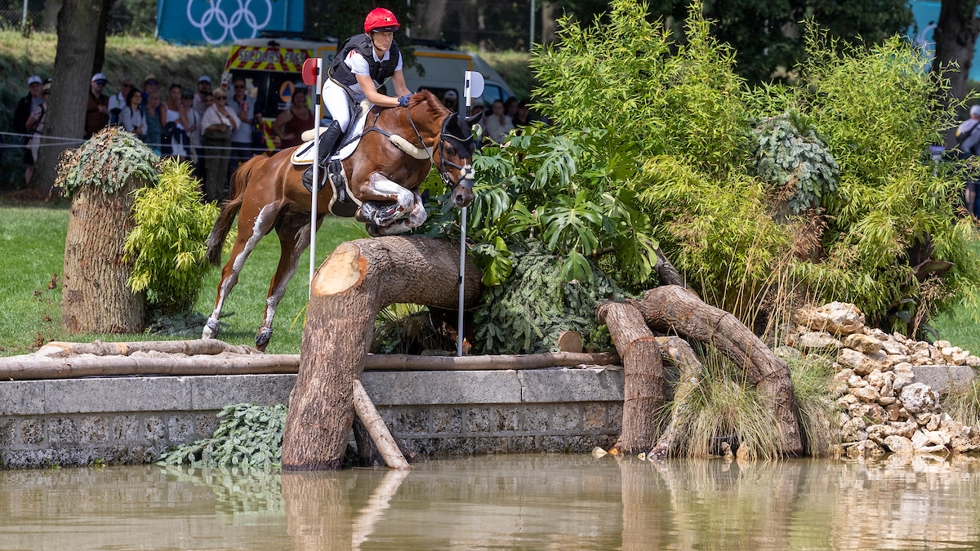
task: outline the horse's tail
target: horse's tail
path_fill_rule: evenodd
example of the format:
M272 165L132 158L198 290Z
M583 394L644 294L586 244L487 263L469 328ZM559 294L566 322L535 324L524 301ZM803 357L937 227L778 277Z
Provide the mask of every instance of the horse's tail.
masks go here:
M232 197L223 203L218 217L208 239L206 256L210 264L214 266L221 266L221 255L224 242L230 230L233 221L240 210L253 164L264 157L257 156L242 164L232 175Z

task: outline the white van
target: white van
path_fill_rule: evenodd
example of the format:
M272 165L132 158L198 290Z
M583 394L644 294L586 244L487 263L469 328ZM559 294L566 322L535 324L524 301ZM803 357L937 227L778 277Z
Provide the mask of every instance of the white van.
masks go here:
M302 83L301 68L308 57L323 56L328 67L336 52L337 42L314 42L297 40L260 38L236 41L232 47L221 80L229 89L232 78L244 78L249 95L256 99L256 112L262 114L263 146L270 150L278 149L278 139L271 130L272 122L286 106L295 86ZM488 106L495 100L505 100L514 94L496 71L476 54L454 50L418 47L414 50L417 66L405 66L403 70L408 88L413 91L430 90L440 98L448 90L454 90L462 101L465 70L483 73L485 84L482 100Z

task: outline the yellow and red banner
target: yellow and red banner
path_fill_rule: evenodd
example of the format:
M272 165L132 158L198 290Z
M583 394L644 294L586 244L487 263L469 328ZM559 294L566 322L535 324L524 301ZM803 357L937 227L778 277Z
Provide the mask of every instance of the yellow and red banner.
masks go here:
M252 46L234 46L226 66L225 70L235 69L282 72L300 72L304 63L312 54L311 50Z

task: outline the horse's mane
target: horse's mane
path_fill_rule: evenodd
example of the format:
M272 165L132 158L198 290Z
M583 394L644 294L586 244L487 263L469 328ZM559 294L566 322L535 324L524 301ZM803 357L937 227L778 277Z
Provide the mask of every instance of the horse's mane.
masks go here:
M412 95L409 105L409 109L415 109L418 105L423 104L428 108L428 115L434 118L446 115L449 111L435 95L429 91L424 89Z

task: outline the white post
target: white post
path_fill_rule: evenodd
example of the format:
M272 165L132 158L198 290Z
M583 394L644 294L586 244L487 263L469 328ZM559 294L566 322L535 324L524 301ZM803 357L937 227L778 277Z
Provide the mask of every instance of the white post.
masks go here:
M23 5L22 25L22 29L27 27L26 26L27 20L28 4L28 0L24 0Z
M315 118L313 146L314 150L313 177L311 205L311 213L310 244L309 248L310 254L310 268L308 298L312 294L312 283L316 266L316 234L317 208L319 176L319 151L320 135L321 105L320 96L322 88L322 58L317 57L315 92L311 95L315 102L314 113Z

